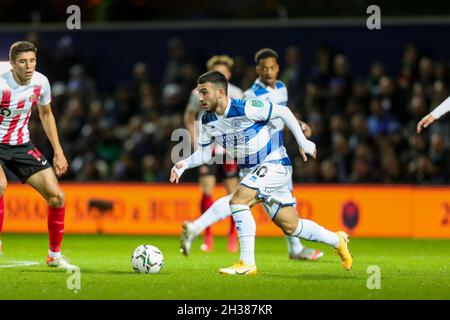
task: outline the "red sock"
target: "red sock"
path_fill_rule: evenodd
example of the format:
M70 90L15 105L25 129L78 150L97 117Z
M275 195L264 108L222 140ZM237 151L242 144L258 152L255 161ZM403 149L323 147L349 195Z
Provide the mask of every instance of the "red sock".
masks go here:
M211 195L203 194L201 202L201 212L204 213L213 203L212 197Z
M48 223L49 241L49 245L50 251L55 252L60 252L61 243L63 238L64 225L65 207L57 208L49 207L48 212Z
M1 228L3 228L4 214L4 197L2 196L0 196L0 234L1 234L3 229Z
M202 215L213 203L212 197L211 195L203 194L201 202L201 209ZM205 242L207 245L211 245L211 240L212 234L211 227L207 227L205 230Z
M235 225L234 219L231 216L230 219L231 217L230 221L230 225L229 236L235 236L237 235L237 231Z

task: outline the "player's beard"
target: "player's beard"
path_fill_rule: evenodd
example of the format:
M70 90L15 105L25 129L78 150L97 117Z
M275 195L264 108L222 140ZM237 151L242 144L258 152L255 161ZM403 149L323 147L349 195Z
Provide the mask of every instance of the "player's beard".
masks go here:
M210 112L215 112L217 110L218 104L219 102L217 97L216 97L214 102L211 102L210 107Z

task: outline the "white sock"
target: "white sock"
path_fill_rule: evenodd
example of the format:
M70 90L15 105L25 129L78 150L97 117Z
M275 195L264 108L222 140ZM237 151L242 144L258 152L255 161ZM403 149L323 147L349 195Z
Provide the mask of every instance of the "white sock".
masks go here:
M254 254L255 246L256 224L253 217L249 207L245 205L234 204L236 205L230 205L231 212L235 223L239 240L240 248L240 260L249 265L255 265L255 256Z
M196 236L200 234L203 230L219 221L224 219L227 217L231 216L231 211L229 203L233 195L228 195L217 200L198 218L193 222L195 228Z
M326 229L314 222L310 220L303 219L299 219L297 227L292 236L300 238L311 241L320 242L330 245L336 248L339 244L339 239L336 233L330 231Z
M57 258L61 257L61 252L52 252L51 250L47 251L49 252L49 256L52 258Z
M304 247L303 246L301 243L299 238L286 235L285 237L287 241L288 249L288 253L291 254L298 254L302 252Z

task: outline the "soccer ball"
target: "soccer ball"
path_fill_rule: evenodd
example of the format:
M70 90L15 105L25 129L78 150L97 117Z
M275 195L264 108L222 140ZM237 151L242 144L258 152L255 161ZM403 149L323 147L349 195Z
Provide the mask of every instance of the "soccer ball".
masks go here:
M164 263L164 258L162 253L157 247L150 245L139 245L134 251L131 257L131 264L135 272L142 273L150 274L154 274L159 273Z

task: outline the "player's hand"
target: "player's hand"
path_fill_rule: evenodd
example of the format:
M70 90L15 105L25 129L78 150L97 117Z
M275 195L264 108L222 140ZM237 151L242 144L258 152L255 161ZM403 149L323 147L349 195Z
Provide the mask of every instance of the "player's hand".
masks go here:
M307 160L307 154L308 154L314 159L316 159L316 153L317 151L315 143L314 143L311 141L307 140L302 147L299 148L300 154L305 163Z
M305 151L303 148L299 148L300 152L300 154L302 158L305 161L303 162L307 162L308 159ZM316 159L316 151L315 149L312 155L311 153L311 157L314 159Z
M171 170L170 181L172 183L174 182L178 184L180 178L182 174L186 168L186 164L184 162L180 161L173 166Z
M300 121L301 128L305 136L305 137L309 139L312 135L312 130L310 126L304 122L302 121Z
M55 153L53 160L54 169L57 176L59 177L67 172L68 164L66 159L63 153Z
M427 128L430 124L434 122L435 119L434 118L431 114L429 114L425 116L418 122L417 127L417 133L420 133L422 130L422 128Z

